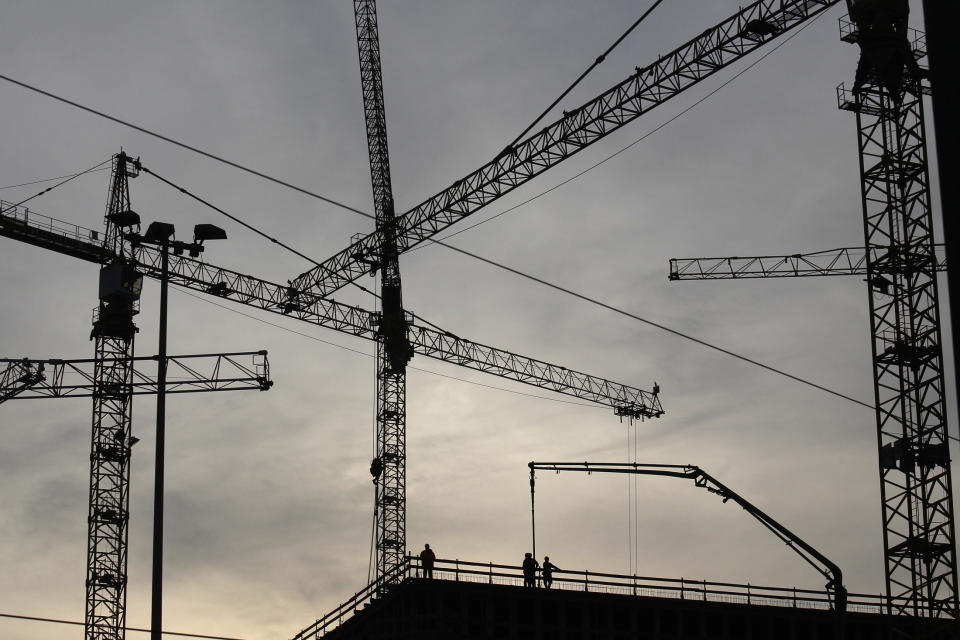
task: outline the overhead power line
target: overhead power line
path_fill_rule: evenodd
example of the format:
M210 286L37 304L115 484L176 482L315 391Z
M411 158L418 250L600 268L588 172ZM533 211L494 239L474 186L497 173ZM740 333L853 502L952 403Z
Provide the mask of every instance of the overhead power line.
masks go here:
M360 215L368 217L372 216L358 209L272 176L216 155L198 148L95 109L8 76L0 74L1 79L53 99L135 130L150 136L180 147L245 172L304 194Z
M614 306L495 261L452 245L443 245L454 251L534 282L662 330L769 371L863 406L873 409L873 405L866 403L803 378L721 347ZM165 183L210 208L241 224L245 227L315 264L320 264L285 244L274 239L254 226L239 219L197 195L143 167L144 171L156 177ZM353 283L368 293L373 293L359 285ZM429 322L435 329L444 330Z
M62 624L78 626L84 626L84 622L53 618L0 613L0 617L13 619L17 619L30 621ZM162 631L162 635L169 636L196 638L210 640L245 640L240 638L190 633L166 631ZM124 627L125 631L130 631L144 633L151 633L150 629L134 627Z
M537 277L438 240L429 240L434 244L438 244L452 250L508 272L660 329L785 377L863 406L873 409L871 405L813 382L679 331ZM372 215L329 198L195 147L160 134L7 76L0 73L1 79L162 140L246 172L365 217L373 219ZM578 177L620 154L697 106L768 57L795 37L814 21L803 26L782 42L695 103L641 138L623 148L570 179L526 201L530 201ZM316 265L317 261L294 249L185 190L161 178L165 182L284 248ZM373 293L359 284L353 283L368 293ZM497 217L518 207L514 207L493 217Z

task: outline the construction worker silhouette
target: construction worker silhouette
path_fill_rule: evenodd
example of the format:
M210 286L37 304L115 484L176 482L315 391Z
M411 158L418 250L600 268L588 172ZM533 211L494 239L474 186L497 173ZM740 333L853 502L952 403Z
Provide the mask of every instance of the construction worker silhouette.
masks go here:
M551 563L548 556L544 556L544 561L541 569L544 587L548 589L551 587L553 579L552 575L554 570L560 570L560 568Z
M433 578L433 568L436 557L429 544L425 544L424 550L421 551L419 555L424 578Z
M538 562L533 558L531 553L527 552L525 555L522 565L525 587L536 587L536 572L539 566Z

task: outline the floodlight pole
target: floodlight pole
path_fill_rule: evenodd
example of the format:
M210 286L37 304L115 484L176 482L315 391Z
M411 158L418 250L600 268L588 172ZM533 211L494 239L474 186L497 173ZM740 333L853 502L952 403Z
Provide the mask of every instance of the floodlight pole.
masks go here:
M167 317L169 258L169 241L164 241L160 244L161 254L161 280L157 386L154 505L153 530L151 640L162 640L162 578L163 556L164 471L165 457L165 408L167 357Z
M218 227L208 224L199 224L194 227L194 242L190 243L174 240L174 225L166 223L152 222L145 235L130 234L126 237L133 245L150 244L159 247L161 256L161 287L158 355L154 501L151 614L151 640L162 640L163 524L164 499L165 433L165 405L167 362L167 330L169 263L169 253L171 249L178 255L188 251L191 257L198 257L204 250L203 244L205 240L226 239L226 233Z

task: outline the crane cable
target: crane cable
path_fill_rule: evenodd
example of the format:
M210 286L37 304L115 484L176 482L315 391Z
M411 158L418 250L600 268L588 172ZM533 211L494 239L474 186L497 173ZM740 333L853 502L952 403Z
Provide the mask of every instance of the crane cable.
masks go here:
M799 377L793 375L654 322L543 280L456 247L431 240L432 242L477 259L520 276L642 322L770 371L871 409L876 409L873 405L868 404ZM365 217L374 218L370 214L271 176L160 134L7 76L0 73L1 79L88 112L220 162L269 181L289 188ZM777 50L824 14L820 14L811 21L805 24L793 34L721 86L722 88Z
M861 401L834 390L759 361L718 346L678 330L645 318L620 308L505 265L452 245L443 245L454 251L470 257L518 276L624 316L646 324L774 373L868 408L875 409L873 405ZM319 263L284 243L270 236L264 232L232 215L199 196L142 166L143 171L157 178L168 185L278 245L315 264ZM375 293L355 282L350 283L375 297ZM450 333L432 324L439 332Z
M0 187L0 190L5 190L17 188L59 180L65 178L76 176L80 174L69 174L43 179L34 180L22 183ZM92 172L109 170L109 167L104 167L93 170Z
M638 26L642 23L663 0L657 0L607 49L555 100L525 129L509 144L505 151L509 151L532 129L591 72L605 60L607 56Z
M16 208L69 182L75 179L98 169L104 165L112 161L112 157L86 170L69 176L60 182L43 190L14 204L9 205L6 209L0 209L0 216ZM40 182L45 182L50 180L45 180Z

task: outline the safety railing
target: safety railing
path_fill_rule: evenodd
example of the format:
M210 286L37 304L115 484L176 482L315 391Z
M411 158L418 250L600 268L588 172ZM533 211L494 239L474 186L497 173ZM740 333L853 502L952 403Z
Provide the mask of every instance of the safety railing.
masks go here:
M0 221L19 223L30 228L49 232L75 241L98 243L102 240L102 232L95 231L75 224L60 220L32 211L28 207L17 206L16 204L0 200Z
M832 607L830 596L826 590L775 587L681 578L663 578L584 571L554 570L551 588L557 590L699 601L829 611ZM419 557L407 556L395 573L370 584L295 636L292 640L306 640L318 638L341 625L363 608L371 604L393 586L410 579L425 577ZM522 587L525 581L522 568L514 565L469 562L456 559L436 559L431 579L459 582ZM849 593L846 611L860 613L888 614L896 601L883 595ZM535 588L544 589L542 577L538 575Z

